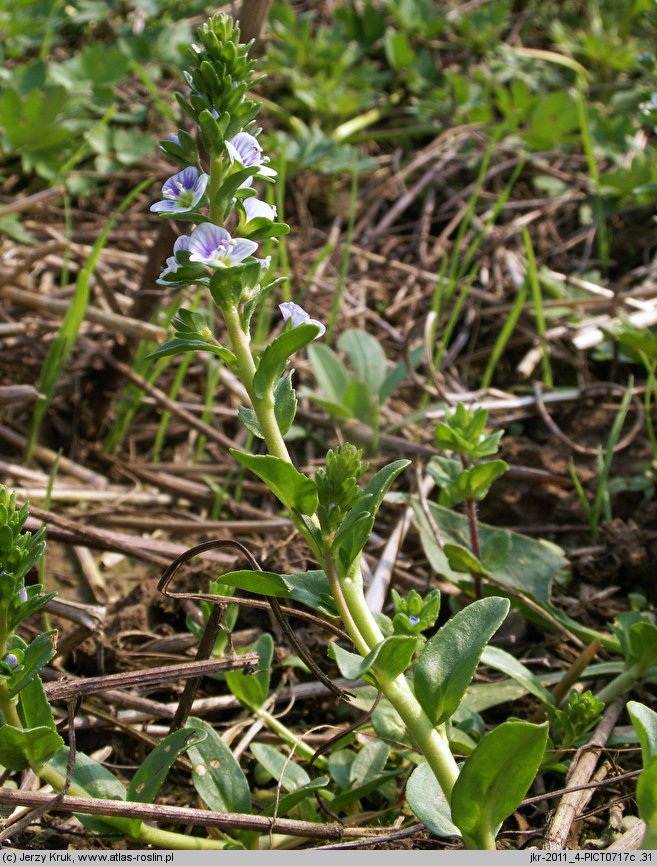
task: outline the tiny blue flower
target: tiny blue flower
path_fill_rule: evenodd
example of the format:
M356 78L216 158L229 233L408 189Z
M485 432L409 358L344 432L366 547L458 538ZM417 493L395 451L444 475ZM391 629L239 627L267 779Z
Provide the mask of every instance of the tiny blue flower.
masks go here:
M243 205L246 215L247 222L259 218L264 218L273 221L276 219L277 213L276 208L256 198L251 197L244 200Z
M198 262L214 268L222 268L233 267L239 264L257 249L257 243L246 239L238 238L233 239L229 233L223 228L210 223L203 223L195 228L189 238L190 261Z
M225 143L227 148L231 163L236 161L244 167L258 166L258 177L267 178L276 178L277 173L266 165L268 158L262 156L262 148L255 137L247 133L240 133ZM243 183L241 187L247 187L251 185L252 177Z
M21 587L18 593L19 599L21 603L26 603L28 599L28 595L27 588L25 587Z
M197 169L190 166L168 179L163 186L161 192L163 200L155 203L150 208L151 212L166 213L183 213L193 210L202 198L210 177L204 173L199 174Z
M3 660L6 665L12 669L16 667L18 663L18 659L16 655L12 653L8 653Z
M411 626L413 626L417 625L420 621L419 617L413 616L409 616L409 622Z
M321 330L315 339L317 339L325 333L326 329L324 325L319 321L311 318L309 314L300 306L292 302L286 302L278 305L285 322L290 321L293 328L306 323L318 326Z
M174 244L173 251L173 255L167 258L165 267L160 276L163 276L168 273L176 273L180 265L177 259L176 254L181 251L189 251L190 236L183 235L177 238Z

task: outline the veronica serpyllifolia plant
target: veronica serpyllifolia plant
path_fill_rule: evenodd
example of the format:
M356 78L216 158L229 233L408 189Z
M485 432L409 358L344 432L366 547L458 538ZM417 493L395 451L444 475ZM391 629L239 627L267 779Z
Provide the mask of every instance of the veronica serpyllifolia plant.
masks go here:
M221 576L223 584L244 585L269 596L289 597L341 619L357 653L331 643L330 651L345 677L366 677L384 693L403 721L412 742L426 760L418 770L433 780L435 808L445 812L446 835L460 835L468 848L494 848L498 827L522 800L540 766L548 729L517 720L505 723L484 737L460 770L449 748L445 725L458 708L489 640L507 615L509 601L489 596L464 609L426 641L420 631L434 626L439 607L439 596L395 598L395 618L384 631L365 601L360 557L369 539L378 509L391 485L409 463L401 459L382 468L362 487L367 468L358 449L348 443L326 454L326 464L312 477L298 470L284 440L296 414L297 401L288 367L291 356L325 334L324 325L292 301L279 304L285 328L260 351L251 343L250 322L257 305L279 285L278 279L268 281L269 261L259 256L259 242L288 232L271 205L259 198L258 184L277 179L261 146L255 120L259 105L247 94L255 80L247 46L239 44L239 29L228 16L218 15L201 27L184 74L190 92L177 98L197 128L197 137L181 130L161 144L163 149L182 169L163 184L161 201L151 207L163 217L194 223L196 227L178 238L159 280L165 287L205 286L224 321L229 344L215 340L201 315L182 309L176 319L174 338L153 353L158 356L198 350L216 353L243 382L251 404L240 409L240 418L251 433L263 440L268 453L254 454L233 449L233 456L268 485L309 545L320 567L299 576L244 570ZM413 682L404 674L413 665Z

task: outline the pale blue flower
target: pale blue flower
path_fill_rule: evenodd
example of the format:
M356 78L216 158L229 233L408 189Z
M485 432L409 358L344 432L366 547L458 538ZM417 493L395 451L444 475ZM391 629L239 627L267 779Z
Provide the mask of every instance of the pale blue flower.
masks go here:
M197 262L215 268L223 268L234 267L253 254L257 248L257 243L246 239L234 238L223 228L210 223L203 223L195 228L189 238L190 261Z
M300 306L292 302L286 302L278 305L285 322L291 321L292 329L306 323L318 326L320 330L315 340L325 334L326 328L320 321L311 318L309 314Z
M242 132L233 137L230 141L225 142L231 163L238 162L244 167L258 167L257 176L263 178L275 178L277 173L267 166L268 158L262 156L262 148L255 137L247 133ZM243 183L241 187L247 187L251 185L252 177Z
M411 626L413 626L417 625L420 621L419 617L413 616L409 616L409 622Z
M259 218L263 218L274 221L277 215L276 207L270 205L253 197L244 199L243 204L247 221L250 221Z
M163 186L161 193L163 200L153 204L150 208L151 212L166 213L182 213L192 211L200 201L203 196L210 177L204 173L199 173L195 167L190 166L168 179Z
M165 268L160 275L163 276L168 273L176 273L180 266L176 254L181 251L189 251L190 247L190 236L183 235L177 238L174 244L173 251L173 255L167 258Z
M21 603L26 603L28 599L28 595L27 588L25 587L21 587L18 593L19 599Z
M8 653L3 660L6 665L12 669L16 667L18 663L18 659L16 655L12 653Z

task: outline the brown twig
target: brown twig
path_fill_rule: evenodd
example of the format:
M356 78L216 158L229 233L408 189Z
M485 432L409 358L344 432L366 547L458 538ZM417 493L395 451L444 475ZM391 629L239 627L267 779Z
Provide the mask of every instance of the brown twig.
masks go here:
M179 679L187 679L221 671L227 671L252 667L259 662L257 654L250 653L227 659L210 659L202 661L190 661L186 663L144 670L76 680L72 681L63 680L48 684L44 687L49 700L66 700L75 695L87 695L118 688L126 688L132 686L153 686Z

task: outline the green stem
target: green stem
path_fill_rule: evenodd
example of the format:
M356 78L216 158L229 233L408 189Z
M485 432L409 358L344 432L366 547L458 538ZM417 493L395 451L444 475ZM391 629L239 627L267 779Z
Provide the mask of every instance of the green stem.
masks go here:
M435 727L417 700L404 674L391 679L383 673L376 676L380 689L396 710L429 764L448 802L455 782L458 776L458 767L451 753L443 728ZM333 594L344 625L360 654L364 656L384 639L364 596L360 566L357 562L349 575L341 580L337 576L334 564L329 560L325 566Z
M314 754L315 750L292 732L278 719L269 712L262 708L254 709L255 714L261 718L270 729L279 736L281 740L291 746L297 754L305 760L310 760ZM320 756L314 762L317 767L324 770L328 768L328 763L326 759Z
M292 463L275 416L273 395L269 393L263 398L258 398L253 391L253 384L256 368L250 346L249 336L244 332L237 306L227 306L221 310L223 315L237 361L237 369L239 377L246 389L259 422L261 430L270 453L275 456L287 462Z
M199 837L193 837L178 833L158 829L142 822L135 834L130 829L132 819L118 818L107 816L99 816L104 823L116 828L121 833L145 844L153 845L161 849L190 850L194 849L211 850L224 849L225 843L221 841ZM17 711L16 700L9 697L6 681L0 681L0 707L5 723L22 730L23 726ZM31 764L31 769L41 780L49 784L57 791L62 791L66 780L52 766ZM73 796L88 798L90 793L82 787L73 782L68 787L67 793Z
M142 822L135 833L130 832L128 823L135 819L117 818L103 815L99 817L102 822L116 828L123 834L143 843L167 850L219 850L225 848L225 842L218 840L190 836L153 827ZM52 766L32 766L33 772L57 791L63 790L65 780ZM70 783L67 793L73 796L88 798L90 793L75 783Z
M633 665L627 670L617 676L601 689L596 696L601 701L607 705L614 699L623 695L629 691L633 686L641 680L643 671L638 663Z
M0 681L0 710L5 723L20 729L23 725L18 715L17 706L17 699L9 697L9 690L6 682L4 679Z

